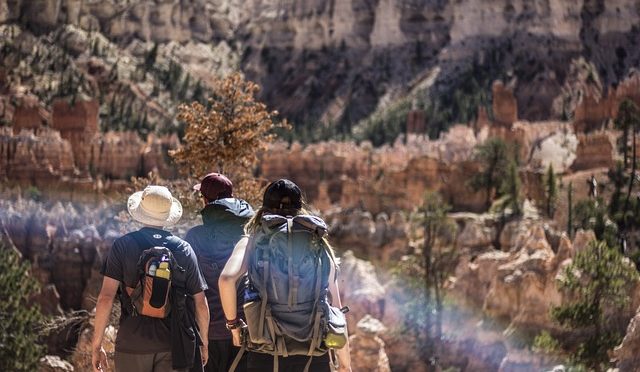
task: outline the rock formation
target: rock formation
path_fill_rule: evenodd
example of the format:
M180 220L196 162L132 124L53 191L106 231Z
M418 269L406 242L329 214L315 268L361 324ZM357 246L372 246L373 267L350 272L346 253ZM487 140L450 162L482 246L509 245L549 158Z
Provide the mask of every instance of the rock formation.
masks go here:
M389 360L384 348L385 344L378 335L387 331L386 327L376 319L367 314L357 324L356 334L350 337L350 346L354 352L352 356L352 369L360 371L385 372L391 372L389 364Z
M141 165L143 144L138 135L133 132L122 132L118 133L108 132L103 135L96 138L92 141L91 152L91 169L94 174L101 175L107 178L127 180L134 176L141 175Z
M9 128L0 128L0 152L2 156L0 160L0 178L8 178L15 181L38 186L43 186L64 176L69 176L73 174L75 164L70 143L62 138L58 132L45 128L41 129L36 137L32 132L22 131L15 136Z
M21 102L17 105L13 114L12 122L12 126L14 134L19 134L23 129L30 130L36 130L49 124L51 114L41 106L37 97L31 96L26 96L21 99Z
M347 318L351 333L355 331L354 327L358 321L368 314L380 319L384 316L385 310L385 289L379 282L374 267L370 262L355 258L350 250L342 255L340 264L339 281L341 296L345 299L344 304L349 306L350 310L347 314Z
M617 361L617 366L621 372L624 371L637 371L640 364L640 356L637 351L640 350L640 310L631 320L628 326L626 334L622 342L614 351L614 355Z
M82 332L71 357L72 362L75 368L74 371L79 372L90 372L93 370L91 361L92 353L93 323L93 318L92 321ZM107 354L108 362L108 367L104 372L114 372L115 370L114 362L116 333L116 328L110 324L105 330L102 346Z
M616 155L616 148L615 143L616 137L610 133L604 132L599 133L581 134L577 136L579 141L576 153L576 158L571 168L575 171L598 168L611 168L615 165Z
M600 78L591 78L604 88L617 84L628 74L640 52L627 45L635 36L639 15L632 2L621 0L609 1L596 6L589 2L536 1L531 4L470 0L427 3L406 7L398 0L385 0L372 5L358 0L339 3L256 0L247 1L191 0L177 3L146 0L131 4L112 0L99 2L63 0L42 3L1 0L0 5L0 23L15 23L38 36L64 26L97 33L120 48L133 51L146 42L146 49L154 43L191 52L174 54L204 81L212 77L210 66L202 66L194 56L209 56L212 44L232 61L219 63L226 68L238 66L253 80L257 80L264 88L262 97L287 117L299 123L322 119L325 123L355 124L392 98L401 97L426 81L434 66L440 71L431 78L435 84L426 84L430 95L453 95L473 74L480 86L504 75L515 83L507 111L497 110L499 121L507 124L517 118L529 120L570 117L575 109L580 122L590 123L595 121L583 117L608 112L595 103L606 101L583 87L589 76L588 71L596 71ZM77 48L82 44L70 39L66 41L69 54L76 55L89 48ZM487 76L474 74L474 68L485 69Z
M58 356L48 355L40 359L40 364L37 372L74 372L74 366L70 363L62 359Z
M96 101L79 101L72 105L65 100L56 100L53 104L52 123L52 127L60 132L61 137L69 141L71 145L76 165L81 172L86 173L89 168L91 148L91 143L98 130L98 117L99 103Z
M58 131L47 127L39 126L29 131L23 130L17 134L12 133L11 128L0 128L0 179L8 179L25 186L35 186L42 192L50 194L54 191L59 194L82 186L74 185L82 175L78 169L82 167L82 162L78 163L75 158L76 150L81 152L87 169L96 178L123 180L128 180L132 177L146 175L150 172L157 172L162 178L175 179L179 174L168 154L170 150L179 147L178 136L158 136L151 133L144 143L135 132L110 132L94 135L92 140L83 137L74 150L69 140L62 138Z
M483 248L477 247L472 250L465 250L455 273L456 281L451 293L465 304L483 309L483 312L496 319L507 319L511 327L521 330L534 330L547 329L553 331L559 330L558 326L551 320L549 309L554 306L559 306L564 298L558 287L557 280L563 275L562 269L570 263L575 253L583 249L595 237L592 232L578 231L572 243L564 234L552 239L553 229L536 220L526 220L507 224L502 231L499 239L502 250L497 250L487 244ZM472 220L465 224L479 225L490 231L486 235L495 237L496 231L491 220ZM474 235L460 234L456 243L460 248L468 247L470 242L475 239ZM632 307L640 300L638 293L632 292ZM631 291L637 290L632 286Z
M517 116L518 112L517 102L513 94L512 88L506 86L500 81L493 82L492 90L494 119L497 124L502 126L509 127L518 120Z

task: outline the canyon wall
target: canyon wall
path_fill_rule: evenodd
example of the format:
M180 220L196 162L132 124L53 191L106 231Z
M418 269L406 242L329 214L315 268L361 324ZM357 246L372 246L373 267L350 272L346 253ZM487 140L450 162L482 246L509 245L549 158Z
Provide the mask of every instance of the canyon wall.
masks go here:
M182 48L189 53L176 53L176 58L189 66L192 72L200 70L199 64L187 62L195 55L207 53L207 44L223 47L248 77L263 85L261 97L288 118L301 123L321 120L327 123L351 125L424 83L430 95L453 94L476 66L486 71L486 77L476 76L483 90L496 78L508 79L519 110L509 113L509 121L518 118L531 121L562 118L563 112L554 108L555 101L564 101L569 92L564 87L572 75L569 61L582 58L592 63L603 88L618 84L638 62L640 51L628 46L638 35L639 8L630 0L569 2L557 0L516 1L478 0L419 2L395 0L362 1L193 0L174 2L141 1L136 2L72 0L39 2L1 0L0 5L0 23L17 22L37 34L46 33L65 23L86 30L98 31L122 48L139 49L141 43L160 43L161 47ZM578 109L576 115L579 119L585 110L606 114L597 105L587 104ZM200 71L199 76L212 77L211 72ZM434 80L427 84L427 75Z

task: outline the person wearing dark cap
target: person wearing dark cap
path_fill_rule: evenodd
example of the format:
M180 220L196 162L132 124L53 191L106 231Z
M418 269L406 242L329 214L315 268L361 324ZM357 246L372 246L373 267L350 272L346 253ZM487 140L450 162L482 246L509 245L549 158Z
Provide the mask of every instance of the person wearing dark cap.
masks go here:
M328 228L322 219L307 212L300 188L290 180L282 179L269 184L264 192L262 206L244 228L246 235L237 244L220 277L219 287L222 304L228 327L232 331L234 344L248 350L247 371L252 372L272 371L295 372L329 372L333 363L339 372L351 372L351 367L346 322L343 312L348 308L342 308L336 275L338 268L334 253L326 238ZM247 273L247 279L244 308L245 324L237 306L236 283ZM234 371L233 364L229 372Z
M252 207L246 201L233 197L233 183L225 176L218 173L209 173L193 189L199 191L204 207L201 211L203 224L192 228L187 233L185 239L194 249L203 275L209 287L205 292L210 311L210 320L208 333L209 339L209 360L204 371L213 372L227 372L239 349L232 344L231 333L227 328L221 305L218 287L218 281L220 274L231 254L235 245L244 234L243 227L254 214ZM244 289L240 287L235 290L238 298L242 299ZM238 312L242 310L242 301L238 301ZM244 359L240 366L239 370L244 370Z

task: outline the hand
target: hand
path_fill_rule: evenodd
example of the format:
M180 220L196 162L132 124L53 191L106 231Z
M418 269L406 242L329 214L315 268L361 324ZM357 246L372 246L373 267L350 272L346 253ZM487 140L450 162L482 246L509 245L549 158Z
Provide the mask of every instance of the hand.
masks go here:
M92 362L93 372L104 372L108 369L108 364L106 352L102 346L92 348Z
M208 360L208 345L201 345L200 348L202 365L204 366L207 364Z
M241 333L242 329L239 327L235 329L231 329L233 345L237 347L241 347L242 346L242 342Z

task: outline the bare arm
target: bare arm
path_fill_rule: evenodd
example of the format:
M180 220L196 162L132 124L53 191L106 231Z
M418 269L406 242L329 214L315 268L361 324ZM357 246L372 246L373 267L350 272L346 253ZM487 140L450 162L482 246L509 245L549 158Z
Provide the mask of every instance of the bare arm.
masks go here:
M337 282L336 271L334 265L331 265L330 279L331 278L335 279L329 281L329 290L331 294L332 301L332 305L338 308L342 308L338 284ZM339 371L351 371L350 349L348 339L348 332L347 335L347 342L345 346L336 352L338 357L339 363Z
M102 343L105 330L108 324L111 311L115 296L118 290L119 282L112 278L105 276L103 282L101 290L96 303L96 311L94 323L94 331L92 345L92 365L94 371L102 371L107 369L107 363L106 354L102 348Z
M208 332L210 317L209 309L207 299L203 291L193 295L195 306L196 320L203 343L207 344L208 340Z
M249 253L247 255L249 238L244 236L235 246L231 256L224 268L218 281L221 302L225 316L227 320L233 320L237 318L237 282L247 270ZM235 328L232 332L234 345L240 346L240 330Z
M202 364L205 365L207 364L208 356L208 332L210 317L209 309L207 300L203 290L201 292L194 294L193 297L195 304L196 321L198 326L202 342Z

